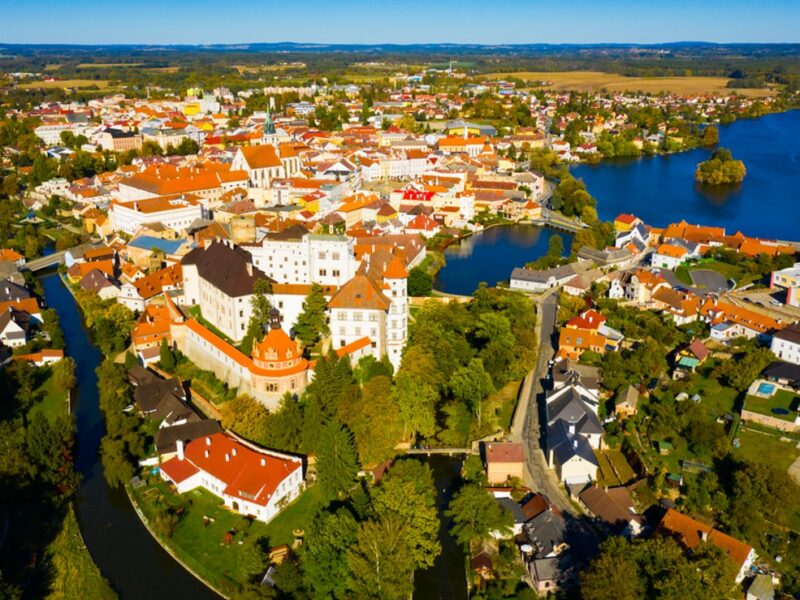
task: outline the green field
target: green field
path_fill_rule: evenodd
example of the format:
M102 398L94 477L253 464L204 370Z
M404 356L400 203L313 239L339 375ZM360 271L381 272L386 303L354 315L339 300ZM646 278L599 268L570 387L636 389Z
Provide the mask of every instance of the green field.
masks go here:
M320 486L312 486L267 525L256 520L248 527L242 527L243 517L226 509L221 500L207 491L199 488L182 495L175 494L167 484L159 479L153 478L147 486L131 491L132 496L146 518L151 521L158 511L159 504L182 510L180 521L171 538L160 540L193 571L221 592L231 594L250 577L266 570L266 562L254 564L248 560L252 553L252 547L257 544L264 549L283 544L291 544L294 538L293 529L307 529L310 522L322 504L322 496ZM227 544L223 541L227 533L234 535L232 543Z
M52 376L49 376L35 392L41 399L31 407L30 414L31 416L37 412L41 412L50 418L54 418L59 415L65 414L67 410L67 405L66 403L68 392L56 386Z
M757 431L754 427L748 424L740 429L737 435L741 447L732 449L734 456L756 462L774 465L786 471L800 454L800 450L796 447L799 440L795 437L789 437ZM790 441L781 441L781 437Z

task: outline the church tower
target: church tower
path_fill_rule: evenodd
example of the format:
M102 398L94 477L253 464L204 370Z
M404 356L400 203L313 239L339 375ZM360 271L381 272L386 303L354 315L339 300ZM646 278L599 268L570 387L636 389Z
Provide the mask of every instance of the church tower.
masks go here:
M386 343L387 353L395 371L399 368L403 350L407 342L408 330L408 303L407 284L408 272L399 257L395 255L387 266L383 276L385 284L388 288L385 293L390 301L390 306L386 324Z

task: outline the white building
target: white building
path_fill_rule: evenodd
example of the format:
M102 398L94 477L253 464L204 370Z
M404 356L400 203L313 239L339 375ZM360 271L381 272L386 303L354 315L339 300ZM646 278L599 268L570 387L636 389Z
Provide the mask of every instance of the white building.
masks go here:
M335 286L340 287L352 278L356 271L358 264L355 256L353 239L343 236L309 234L298 229L288 229L283 232L269 235L262 240L260 244L245 246L252 256L253 264L276 282L291 284L303 284L318 283L324 286Z
M510 283L510 289L518 291L537 293L545 291L551 288L563 285L575 277L576 273L575 269L570 264L561 266L541 271L524 268L515 268L511 274Z
M304 487L302 463L301 458L261 449L241 441L228 433L218 433L195 439L185 446L183 440L177 441L177 455L162 464L160 472L163 479L174 484L179 493L185 493L198 487L202 487L222 499L226 507L243 515L250 516L264 522L269 522L289 503L299 496Z
M125 202L114 200L110 204L109 216L114 231L121 231L132 235L143 225L153 223L159 223L171 229L182 231L197 219L209 217L207 212L197 199L191 196L182 195L180 196L165 196Z
M252 301L255 281L266 277L263 272L252 266L249 253L229 242L215 241L193 250L183 257L182 264L184 291L184 303L188 306L196 305L200 307L203 318L232 340L238 342L244 337L252 315Z
M778 358L787 362L800 365L800 323L795 323L772 335L771 350Z

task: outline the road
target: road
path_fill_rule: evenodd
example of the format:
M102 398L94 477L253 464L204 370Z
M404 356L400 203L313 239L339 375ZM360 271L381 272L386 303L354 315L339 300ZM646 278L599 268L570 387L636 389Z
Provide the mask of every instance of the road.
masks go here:
M547 377L549 361L555 353L555 340L557 309L557 290L553 289L543 294L537 301L537 336L539 340L539 350L536 365L524 380L517 409L512 423L511 434L512 441L523 442L526 460L525 469L526 485L535 491L542 493L562 512L575 514L575 507L568 499L558 480L554 471L548 468L541 442L543 438L541 420L544 404L544 390L543 383Z

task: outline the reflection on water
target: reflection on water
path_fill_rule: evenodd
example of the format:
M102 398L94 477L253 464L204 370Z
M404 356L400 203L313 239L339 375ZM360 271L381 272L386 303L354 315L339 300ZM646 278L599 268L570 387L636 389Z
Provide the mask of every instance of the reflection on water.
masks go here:
M598 214L604 220L613 220L619 213L633 213L652 226L660 227L682 220L695 223L725 227L730 234L740 230L747 235L790 240L800 238L800 169L798 163L797 141L800 137L800 111L795 110L751 120L742 120L720 128L720 145L731 150L735 159L742 159L748 172L742 184L704 187L695 183L694 176L697 164L709 158L711 149L696 149L688 152L649 158L604 161L596 165L580 165L573 168L573 174L583 179L590 193L598 199Z
M512 270L546 254L552 235L562 236L565 256L569 253L572 239L572 235L532 225L507 225L492 228L464 239L448 247L445 252L446 266L438 273L435 283L436 289L447 293L469 295L483 282L494 285L509 278Z

